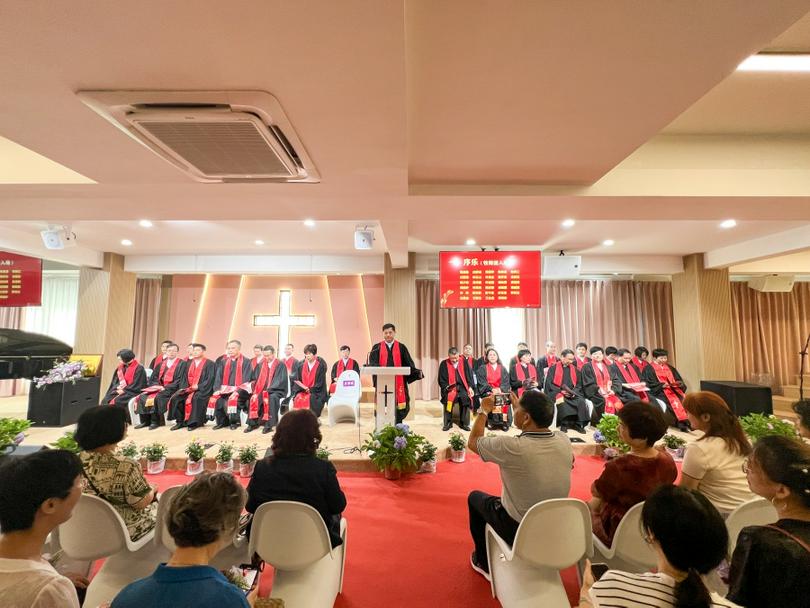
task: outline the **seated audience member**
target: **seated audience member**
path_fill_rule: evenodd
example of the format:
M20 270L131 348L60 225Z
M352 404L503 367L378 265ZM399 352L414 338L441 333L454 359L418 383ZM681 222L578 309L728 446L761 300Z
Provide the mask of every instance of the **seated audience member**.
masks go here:
M144 367L136 360L134 352L130 349L122 349L117 352L118 365L113 373L109 388L99 404L104 405L114 405L120 407L126 411L130 400L140 394L147 385L147 379Z
M86 482L85 492L99 497L110 503L123 519L131 539L135 542L155 527L157 507L157 488L147 483L139 464L129 459L116 455L117 444L126 436L127 424L124 410L99 406L87 410L80 415L74 437L82 450L80 457Z
M489 523L499 536L509 544L513 542L520 522L528 510L537 503L549 499L567 497L570 489L573 452L570 441L564 434L550 431L549 427L554 417L554 403L542 392L530 389L519 400L515 394L511 394L515 426L522 431L518 436L484 436L486 415L494 407L494 397L482 398L481 411L476 419L468 440L468 447L486 462L492 462L498 465L502 482L502 496L493 496L480 491L473 491L468 497L470 531L475 547L470 558L473 569L488 578L489 574L484 527Z
M606 463L603 473L591 486L592 499L590 503L594 533L610 547L617 526L628 510L634 505L645 500L648 495L659 486L673 484L677 477L677 469L670 455L655 448L654 444L667 432L667 423L661 410L645 402L635 401L627 404L618 412L619 422L618 430L620 438L631 447L630 452Z
M793 406L794 412L798 415L797 426L800 436L806 439L810 439L810 400L803 400L795 403Z
M246 510L253 514L262 503L279 500L296 501L310 505L320 513L327 526L333 548L341 544L340 529L341 514L346 506L346 499L338 481L335 467L331 462L317 458L315 454L322 438L317 418L311 410L291 410L282 417L273 436L271 447L273 454L257 462L254 472L247 487L248 497Z
M245 593L228 581L223 574L208 564L219 551L231 542L238 529L240 515L245 502L245 491L231 474L204 472L175 495L167 514L167 529L177 547L168 563L159 565L153 574L125 586L112 602L111 608L245 608L253 605L258 593L258 585L246 598Z
M703 432L704 436L686 445L680 485L703 493L725 517L742 503L754 498L743 471L744 460L751 453L751 445L737 418L721 397L707 390L687 394L683 404L688 414L692 428Z
M766 436L758 441L746 466L749 484L754 492L772 502L778 513L779 520L771 526L752 526L744 528L739 535L731 562L728 599L748 608L793 608L806 607L810 601L810 446L794 439L780 436Z
M590 567L586 567L579 607L584 608L592 606L619 606L627 608L697 608L730 607L735 605L708 591L701 576L713 571L725 557L728 545L728 533L723 519L710 502L699 493L675 486L665 485L652 492L647 498L642 509L642 526L645 539L657 555L657 572L638 574L608 570L598 582L593 582Z
M81 495L81 464L75 455L65 450L46 450L22 457L6 457L0 465L0 569L0 606L7 608L80 608L75 586L68 578L59 574L41 555L42 547L51 531L69 519Z
M680 431L689 432L688 416L682 404L687 388L676 368L668 363L668 352L664 349L653 349L653 362L647 365L641 375L641 379L651 392L651 397L660 400L666 408L670 426L676 426Z

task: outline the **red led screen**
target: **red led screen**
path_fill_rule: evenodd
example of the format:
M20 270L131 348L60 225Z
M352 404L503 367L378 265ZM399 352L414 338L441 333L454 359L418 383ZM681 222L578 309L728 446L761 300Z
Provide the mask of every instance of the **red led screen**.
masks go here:
M42 277L42 263L41 259L5 252L0 252L0 307L37 306L41 305Z
M440 252L440 304L442 308L524 308L541 307L541 255L539 251L488 251L484 252Z

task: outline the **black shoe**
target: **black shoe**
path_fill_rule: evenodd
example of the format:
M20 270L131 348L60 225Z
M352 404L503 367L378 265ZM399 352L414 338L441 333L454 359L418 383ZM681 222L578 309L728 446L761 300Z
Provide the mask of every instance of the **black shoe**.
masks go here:
M475 551L472 551L470 558L470 562L472 569L484 577L486 580L491 581L491 578L489 572L483 566L479 564L477 560Z
M247 425L243 432L245 433L249 433L257 429L259 427L255 426Z
M505 433L506 432L509 430L509 426L508 424L504 424L502 427L502 429Z
M198 428L200 428L196 425L187 425L186 427L189 432L190 432Z
M153 423L149 425L149 430L151 431L157 429L160 425L156 423Z
M216 424L213 428L213 430L219 430L226 427L228 425L225 423L221 423L223 424Z
M232 424L229 426L230 430L234 430L238 429L240 425L238 424Z
M446 432L447 431L451 430L452 426L452 424L450 423L445 423L443 426L442 430Z
M575 431L581 434L586 434L586 431L583 424L577 424L573 427Z
M469 425L460 425L460 428L465 431L471 431L471 429Z
M267 434L273 431L274 427L272 426L264 426L262 430L262 434Z
M141 429L150 426L150 423L148 422L141 422L141 423L135 426L134 428L137 429Z

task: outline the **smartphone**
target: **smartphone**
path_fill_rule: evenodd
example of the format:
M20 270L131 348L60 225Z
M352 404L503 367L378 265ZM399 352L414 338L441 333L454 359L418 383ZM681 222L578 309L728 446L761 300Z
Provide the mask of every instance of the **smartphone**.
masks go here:
M608 565L604 563L591 563L591 572L593 577L595 581L599 581L601 578L609 569Z
M259 570L250 564L243 564L237 567L236 567L245 580L248 586L248 588L244 590L245 595L250 594L258 584L259 580Z

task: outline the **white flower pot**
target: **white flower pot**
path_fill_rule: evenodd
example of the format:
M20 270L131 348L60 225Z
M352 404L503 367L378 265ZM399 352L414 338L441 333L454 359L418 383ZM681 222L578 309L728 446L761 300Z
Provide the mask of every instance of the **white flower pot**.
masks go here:
M436 461L437 460L433 459L428 461L423 462L420 467L419 472L424 473L436 473Z
M186 476L194 476L199 474L204 471L204 458L199 459L201 460L196 461L190 460L192 459L187 459Z
M667 447L666 450L671 456L675 461L682 461L684 456L685 450L685 446L675 448L671 448Z
M451 448L451 461L454 462L460 463L465 461L466 453L466 449L456 450Z
M164 457L157 461L147 461L147 474L158 474L163 472L165 468L166 458Z
M224 472L233 473L233 459L223 462L216 462L216 472Z
M255 461L245 464L240 463L239 468L239 475L242 477L251 477L253 473L255 466L256 462Z

